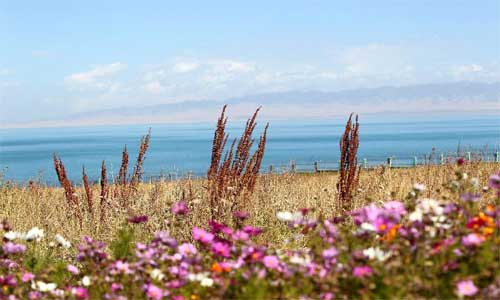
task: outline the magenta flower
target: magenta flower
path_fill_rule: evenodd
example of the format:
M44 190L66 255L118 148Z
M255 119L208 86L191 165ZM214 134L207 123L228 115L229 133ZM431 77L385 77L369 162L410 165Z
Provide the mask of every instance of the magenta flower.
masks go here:
M265 256L262 260L262 261L266 268L276 270L279 268L279 260L276 256L272 255L268 256Z
M478 289L475 285L472 280L461 280L463 281L459 281L456 286L457 288L457 294L460 296L471 296L475 295L478 291Z
M146 292L147 296L149 299L160 300L163 298L163 294L164 296L163 290L156 286L151 284L148 284L146 288Z
M228 244L221 242L216 242L212 244L212 252L216 255L224 257L229 257L230 255L230 247Z
M83 287L75 287L71 288L71 294L77 299L88 299L89 297L87 289Z
M244 211L235 211L237 212L233 212L235 213L233 214L235 218L240 220L242 221L248 218L249 217L249 213Z
M353 270L353 276L357 277L358 278L368 277L371 276L373 272L371 267L367 266L355 266Z
M192 230L193 239L200 242L204 244L208 244L210 243L214 240L214 236L213 234L206 231L197 227L193 227Z
M473 247L478 246L484 242L485 240L486 239L482 236L476 233L471 233L463 237L462 238L462 244L467 247Z
M180 201L178 202L173 204L171 208L171 212L176 215L186 215L188 212L188 208L185 202L186 201Z
M128 221L129 223L134 224L146 223L148 221L149 217L146 215L142 215L138 216L134 216L129 218Z

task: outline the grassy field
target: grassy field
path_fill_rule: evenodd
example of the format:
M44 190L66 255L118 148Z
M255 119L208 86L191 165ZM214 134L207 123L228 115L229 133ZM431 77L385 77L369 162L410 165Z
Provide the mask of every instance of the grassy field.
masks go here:
M215 299L446 299L478 297L485 299L498 299L500 295L500 180L498 164L463 161L459 164L401 169L380 168L362 171L349 210L338 202L337 187L338 173L259 175L252 194L236 199L218 198L220 208L229 207L223 202L238 201L236 217L213 221L208 180L185 180L135 184L109 184L104 202L98 197L101 186L73 187L67 190L30 183L25 187L5 183L0 186L0 230L4 238L0 243L0 299L163 299L186 300Z
M96 208L92 215L87 212L87 205L83 188L78 188L76 192L81 200L80 205L84 220L81 227L78 221L68 211L68 205L62 188L47 187L35 184L24 186L3 186L0 190L0 219L7 219L17 230L26 230L36 226L41 228L50 235L61 234L74 243L78 242L83 235L89 235L97 240L108 242L112 240L128 217L139 215L147 215L150 221L141 230L140 236L145 240L158 230L169 229L174 235L188 240L192 226L205 226L210 219L205 180L180 180L139 184L138 191L127 200L127 205L121 205L123 199L110 197L107 201L113 205L106 206L106 222L98 222L100 212ZM336 173L261 175L258 180L255 191L244 204L244 210L250 214L247 223L265 229L261 239L279 246L289 237L285 234L276 230L278 221L275 216L278 211L296 211L302 208L314 209L315 214L330 217L339 215L336 184L338 177ZM443 166L423 166L414 168L392 169L382 167L361 172L360 181L353 200L353 209L373 202L378 204L390 199L404 199L415 182L427 186L426 197L443 197L442 185L455 177L455 165L448 164ZM494 163L475 163L463 165L463 171L471 177L476 177L482 182L486 182L489 175L499 170L499 165ZM176 224L170 210L171 205L182 198L183 190L185 194L185 199L190 210L189 218L182 224ZM98 186L92 186L94 206L98 206Z

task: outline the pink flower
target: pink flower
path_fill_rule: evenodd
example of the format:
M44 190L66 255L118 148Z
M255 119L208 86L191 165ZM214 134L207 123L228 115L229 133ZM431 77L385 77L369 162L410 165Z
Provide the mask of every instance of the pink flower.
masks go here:
M214 236L213 234L206 231L197 227L193 227L192 231L193 239L200 242L204 244L208 244L212 242L214 238Z
M478 246L484 242L485 238L482 236L478 234L475 233L471 233L463 237L462 238L462 244L467 247L473 247Z
M3 245L3 251L7 254L17 254L22 253L26 251L26 246L22 244L16 244L9 241Z
M129 267L129 263L119 260L115 262L114 266L116 269L118 271L122 273L127 274L132 273L132 272Z
M353 270L353 276L360 278L371 276L373 272L371 267L367 266L355 266Z
M138 216L129 217L128 222L134 224L146 223L148 221L149 217L146 215L142 215Z
M186 256L193 255L197 253L197 249L196 248L193 244L189 243L184 243L178 246L178 251L181 255Z
M35 275L31 273L27 272L28 273L24 273L21 279L24 282L28 282L34 279L35 277Z
M277 257L273 255L269 255L271 256L265 256L262 261L266 268L271 269L277 270L279 267L279 261Z
M71 294L75 296L76 299L88 299L89 296L88 293L87 289L83 287L73 287L71 290Z
M147 296L149 299L160 300L163 298L163 290L156 286L151 284L149 284L146 288L146 292Z
M67 267L67 271L75 275L78 275L79 274L79 270L76 266L69 264Z
M323 250L322 255L325 260L330 260L334 258L338 255L338 250L334 247L333 247Z
M215 242L212 246L212 252L217 255L220 256L225 257L229 257L230 255L230 247L228 244L220 242Z
M457 288L457 294L460 296L472 296L476 294L478 290L478 289L475 285L472 280L461 280L463 281L459 281L456 286Z
M185 202L184 201L180 201L178 202L173 204L171 208L171 212L176 215L186 215L188 212L188 208Z

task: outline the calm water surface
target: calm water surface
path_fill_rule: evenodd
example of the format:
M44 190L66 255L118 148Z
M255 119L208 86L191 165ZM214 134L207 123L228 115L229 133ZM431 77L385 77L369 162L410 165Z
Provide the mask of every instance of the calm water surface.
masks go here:
M132 160L135 159L140 138L150 127L145 125L28 129L0 129L0 167L6 168L5 177L20 182L40 178L45 182L53 184L56 178L52 163L52 153L56 152L61 157L72 180L80 181L82 164L86 167L89 178L98 179L101 161L106 160L109 170L115 174L119 168L123 145L127 145ZM414 120L395 122L374 121L361 123L359 157L368 159L369 164L379 164L385 161L388 156L393 156L396 163L409 163L413 156L423 157L435 148L437 152L456 153L459 144L463 149L485 150L490 153L498 150L500 143L500 119L490 116L483 118L447 120ZM172 172L180 176L191 170L195 175L204 176L209 163L214 124L178 124L152 125L152 135L150 148L145 163L146 176ZM338 160L338 141L345 125L340 122L330 121L301 122L295 121L273 121L269 127L267 147L263 167L286 165L292 160L312 166L313 161L334 162ZM234 138L242 131L243 124L230 124L229 133ZM260 133L263 127L258 127L255 133Z

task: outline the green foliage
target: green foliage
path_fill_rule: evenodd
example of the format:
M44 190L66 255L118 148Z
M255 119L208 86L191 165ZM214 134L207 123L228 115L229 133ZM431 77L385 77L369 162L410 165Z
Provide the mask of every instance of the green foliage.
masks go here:
M130 257L133 253L135 237L135 232L134 228L130 225L126 223L117 233L116 237L113 240L110 245L110 249L112 254L115 259L125 259Z

